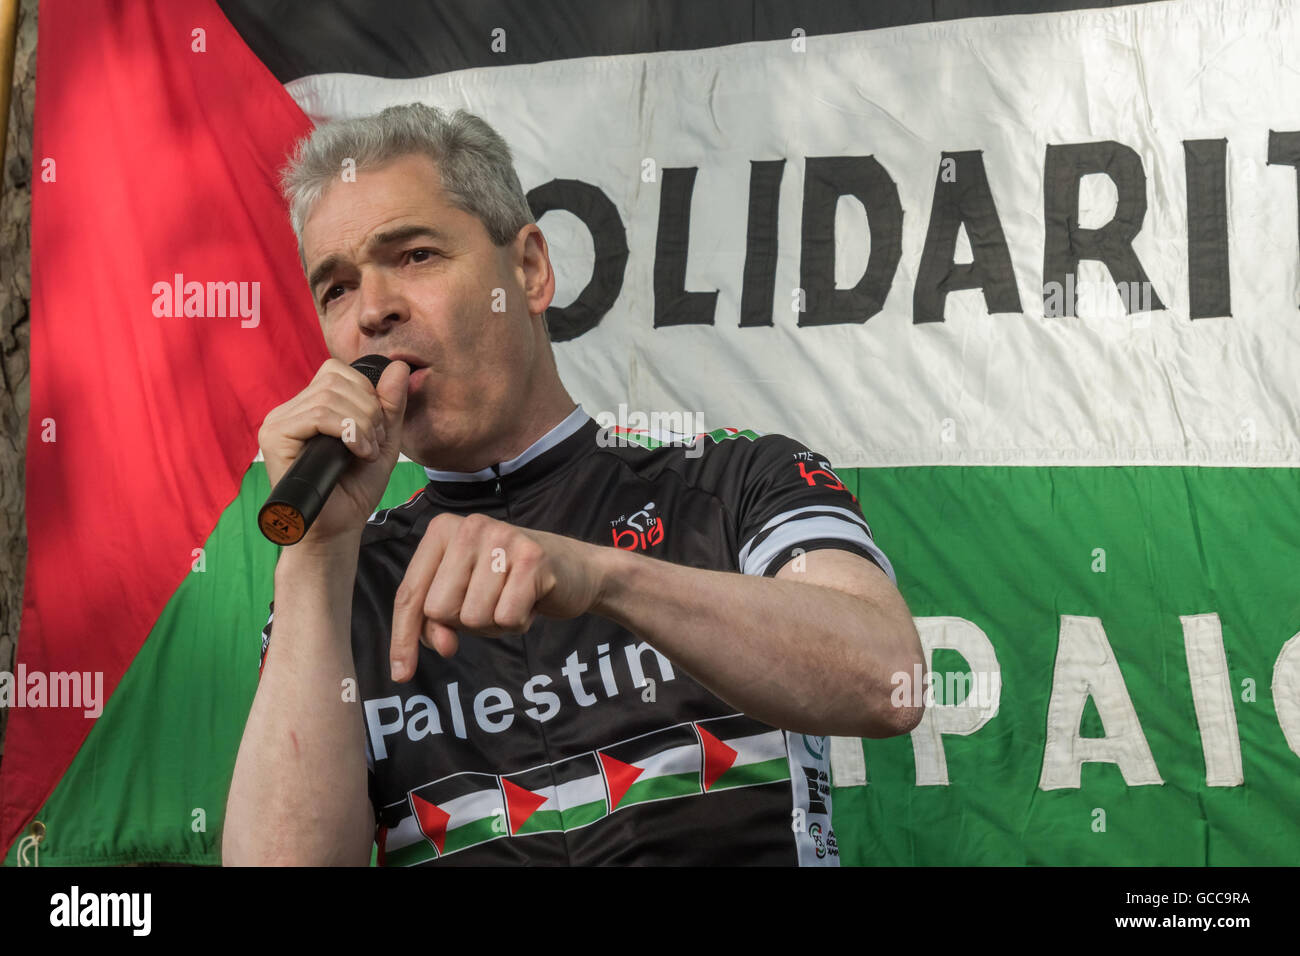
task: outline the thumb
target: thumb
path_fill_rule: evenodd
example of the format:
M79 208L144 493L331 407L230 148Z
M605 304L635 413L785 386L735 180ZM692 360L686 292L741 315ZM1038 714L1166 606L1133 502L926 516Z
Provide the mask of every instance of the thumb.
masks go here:
M410 367L403 361L397 360L392 362L385 368L377 385L376 390L385 414L387 439L400 441L403 420L407 402Z

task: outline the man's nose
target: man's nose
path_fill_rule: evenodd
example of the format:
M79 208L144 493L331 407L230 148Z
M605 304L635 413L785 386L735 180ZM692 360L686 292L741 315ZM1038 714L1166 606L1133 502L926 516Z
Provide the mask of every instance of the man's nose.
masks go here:
M389 326L406 321L409 316L409 308L397 285L379 269L362 276L358 289L360 304L357 323L367 334L379 334Z

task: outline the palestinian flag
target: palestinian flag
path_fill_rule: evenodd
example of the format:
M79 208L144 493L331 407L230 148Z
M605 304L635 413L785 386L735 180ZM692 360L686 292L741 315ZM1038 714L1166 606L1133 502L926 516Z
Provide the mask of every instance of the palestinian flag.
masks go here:
M441 856L472 846L507 836L507 817L502 791L496 776L476 773L461 773L413 790L407 795L413 816L421 833Z
M725 426L792 435L822 456L853 495L896 571L939 681L960 677L989 705L966 708L946 689L918 732L899 739L825 742L790 734L791 763L833 761L835 831L844 863L1173 865L1289 863L1300 857L1294 794L1300 755L1300 455L1299 77L1284 37L1300 36L1300 6L1283 0L986 0L725 4L607 2L408 4L329 0L294 6L242 0L121 3L42 0L32 194L31 393L25 487L29 553L14 673L30 680L82 673L80 707L10 704L0 777L0 844L12 864L34 819L45 825L40 863L219 862L224 802L251 699L278 551L256 532L256 511L269 491L255 436L268 411L297 394L327 357L275 179L288 151L314 124L410 101L476 112L503 134L550 248L558 289L547 319L565 386L589 411L700 412L711 434ZM645 799L720 792L775 769L775 745L719 720L593 754L577 781L600 775L602 793L512 774L484 797L430 791L381 833L387 855L435 853L484 834L477 807L500 807L507 838ZM426 481L421 467L401 461L382 506L398 505ZM1088 827L1095 807L1114 807L1104 839ZM102 676L102 701L85 700L86 674Z
M704 763L703 786L706 792L758 785L789 780L790 771L785 732L768 727L743 715L696 722L695 729L700 740Z
M691 725L679 725L664 730L652 732L596 752L604 777L611 812L639 803L698 794L702 792L701 777L701 749L699 741Z
M438 857L439 851L423 832L418 818L411 808L411 802L409 798L399 804L385 808L385 814L396 819L379 826L377 836L377 863L382 866L394 867L413 866Z
M524 836L534 833L573 830L589 825L604 817L609 812L606 791L597 756L590 753L524 772L502 776L502 788L506 798L511 835Z

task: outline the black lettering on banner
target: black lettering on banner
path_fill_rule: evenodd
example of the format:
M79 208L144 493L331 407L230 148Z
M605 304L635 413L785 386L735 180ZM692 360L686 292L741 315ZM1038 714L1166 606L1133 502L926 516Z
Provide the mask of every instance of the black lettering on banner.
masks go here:
M811 157L806 159L801 241L800 286L805 292L806 311L799 314L798 326L862 323L882 310L901 257L903 216L897 186L882 165L871 156L852 157ZM870 240L870 253L864 274L852 289L835 289L835 215L839 198L845 194L858 199L866 210Z
M778 258L778 211L780 187L785 163L784 159L772 161L750 161L751 169L745 258L740 311L740 327L772 326L776 275Z
M530 190L526 196L536 221L551 210L566 210L581 220L591 234L595 255L591 279L572 303L563 308L548 308L546 318L551 340L557 342L569 341L593 329L610 310L620 294L629 255L625 227L613 202L597 187L581 181L556 179Z
M827 814L828 811L819 787L819 772L814 768L806 767L802 768L805 775L808 788L809 801L808 814L816 813Z
M1278 131L1270 130L1267 151L1267 165L1288 165L1297 168L1297 209L1300 213L1300 131ZM1300 217L1298 217L1297 234L1300 238Z
M654 328L687 324L713 325L718 291L691 292L684 289L689 237L690 207L697 168L662 169L659 215L654 264Z
M1189 306L1190 319L1231 316L1229 273L1226 185L1226 143L1225 139L1183 141L1187 187Z
M923 248L913 295L913 324L944 321L944 306L949 292L981 288L988 313L1022 313L1009 250L986 175L981 150L959 152L944 152L936 178L930 221ZM964 224L973 259L970 263L958 264L954 261L959 231ZM952 176L944 177L944 162L953 159Z
M1165 310L1132 247L1132 240L1140 232L1147 206L1145 174L1138 154L1130 147L1112 140L1081 144L1049 145L1046 150L1044 174L1044 215L1045 225L1043 273L1045 314L1075 316L1077 268L1081 260L1102 261L1118 288L1151 290L1150 309ZM1078 220L1080 182L1084 176L1098 173L1106 174L1116 186L1118 197L1114 217L1101 228L1080 228ZM1136 296L1122 296L1127 313L1133 313ZM1063 311L1053 309L1058 303Z

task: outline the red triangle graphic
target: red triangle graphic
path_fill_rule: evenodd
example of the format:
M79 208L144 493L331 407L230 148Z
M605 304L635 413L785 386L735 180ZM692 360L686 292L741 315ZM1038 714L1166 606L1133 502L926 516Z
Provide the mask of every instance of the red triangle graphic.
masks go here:
M643 772L643 768L633 766L611 757L603 753L598 752L609 788L610 800L610 810L615 809L627 791Z
M737 751L721 741L697 724L696 728L700 735L704 754L704 789L706 793L713 785L734 763L738 755Z
M502 782L505 792L512 835L516 834L522 826L542 804L546 802L547 797L519 786L503 778Z
M450 815L439 807L412 793L411 800L420 829L429 840L433 842L439 853L443 852L446 836L446 830Z

